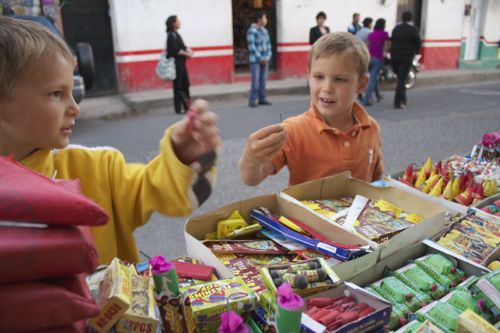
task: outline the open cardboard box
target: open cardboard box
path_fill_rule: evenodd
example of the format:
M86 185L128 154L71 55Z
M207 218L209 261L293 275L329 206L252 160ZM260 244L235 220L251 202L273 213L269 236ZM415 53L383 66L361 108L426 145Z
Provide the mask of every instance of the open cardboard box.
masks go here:
M325 217L302 204L301 200L319 200L346 197L352 197L359 195L375 200L384 199L403 209L406 213L414 213L424 217L423 221L414 225L398 234L385 243L379 244L369 241L376 249L387 253L398 251L435 235L445 227L447 223L445 216L446 208L409 192L393 187L380 188L363 181L352 178L349 172L343 172L333 176L308 182L290 187L282 191L280 195L296 205L303 207L327 222L336 225ZM358 259L335 266L334 269L341 279L347 280L358 273L360 268L356 264L362 262ZM369 267L365 265L361 269Z
M323 219L302 206L291 203L290 201L275 194L251 198L233 203L187 220L184 232L187 250L188 255L201 260L204 264L212 266L215 268L220 278L228 278L234 276L231 272L202 242L205 235L216 230L217 222L227 218L234 210L238 210L249 224L251 210L258 207L265 207L275 214L285 215L297 219L311 227L320 231L330 240L338 243L347 245L368 247L368 242L359 236L349 232L340 227L327 222ZM378 258L378 252L372 252L355 260L361 263L356 271L360 271L375 264ZM346 262L335 266L343 265L351 262Z
M488 269L486 267L492 262L496 260L500 257L500 245L488 256L479 264L439 244L436 242L448 232L450 228L448 226L442 229L432 237L423 241L427 245L456 258L460 260L476 266L482 269ZM480 218L489 220L498 221L495 216L485 213L481 214L476 210L475 215Z
M336 175L292 186L285 189L281 192L282 196L290 200L297 202L304 200L317 200L330 199L344 197L352 197L359 195L375 200L383 199L388 201L403 209L406 213L415 213L421 215L426 219L439 213L446 211L442 205L433 203L426 199L395 187L380 187L374 186L367 182L352 178L349 171L345 171Z
M372 295L363 289L351 283L346 282L335 288L322 292L310 297L332 297L345 296L346 292L355 299L357 303L365 303L374 308L376 310L367 316L345 325L331 332L339 333L376 332L384 332L384 327L389 321L391 310L391 304ZM301 322L303 331L309 333L319 333L328 332L324 326L307 315L303 312Z

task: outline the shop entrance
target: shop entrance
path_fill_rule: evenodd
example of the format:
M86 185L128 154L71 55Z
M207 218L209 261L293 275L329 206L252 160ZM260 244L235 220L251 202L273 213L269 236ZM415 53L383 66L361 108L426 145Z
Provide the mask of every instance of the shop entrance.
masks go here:
M276 32L276 0L232 0L233 30L233 43L234 59L235 73L249 73L247 41L246 40L246 33L248 29L254 21L256 13L260 11L264 12L269 20L266 28L269 32L273 55L270 65L270 69L275 69L276 59L276 47L277 43Z
M421 13L422 15L422 0L398 0L397 10L397 14L396 19L398 22L401 21L401 14L405 11L410 11L413 15L413 21L415 25L418 29L421 29L422 25L421 18L422 18Z
M66 5L62 6L62 13L64 30L64 34L69 44L73 47L77 42L84 41L90 43L93 49L94 58L96 71L94 85L91 90L87 92L87 96L97 96L114 94L118 92L118 88L115 68L113 44L108 2L101 0L75 0L67 1Z

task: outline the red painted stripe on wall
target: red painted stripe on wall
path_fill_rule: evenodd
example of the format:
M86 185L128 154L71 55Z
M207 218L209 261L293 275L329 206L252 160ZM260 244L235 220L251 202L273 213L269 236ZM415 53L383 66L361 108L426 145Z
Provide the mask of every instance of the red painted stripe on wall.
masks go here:
M307 46L311 45L307 42L294 42L290 43L278 43L277 46L279 47L296 46Z
M459 42L462 40L460 39L425 39L421 42L436 42L447 43L445 42L454 43Z
M285 52L277 54L277 66L279 70L280 74L282 78L297 77L303 77L307 75L308 69L307 61L308 57L308 52Z
M424 47L421 49L422 59L422 65L423 69L427 70L448 69L454 69L458 68L459 61L460 57L460 46L452 46L450 47Z
M118 51L114 54L120 56L135 55L153 54L157 54L161 53L162 49L150 49L148 50L126 51ZM193 51L199 51L218 50L224 50L233 49L233 46L229 45L227 46L212 46L196 47L192 47Z
M216 56L218 57L195 58L190 59L187 63L188 72L191 85L213 84L233 82L234 68L232 56ZM155 73L155 68L157 61L142 61L140 62L135 62L117 63L118 76L122 91L129 92L152 89L165 88L171 87L171 82L165 82L160 80Z

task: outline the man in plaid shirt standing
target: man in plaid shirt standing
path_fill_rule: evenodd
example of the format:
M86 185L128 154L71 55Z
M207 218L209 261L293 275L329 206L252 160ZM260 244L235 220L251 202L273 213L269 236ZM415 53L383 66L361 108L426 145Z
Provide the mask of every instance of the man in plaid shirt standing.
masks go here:
M266 98L266 84L268 73L269 64L272 54L270 39L268 31L265 27L267 24L267 18L266 14L262 12L258 12L256 16L256 21L250 27L247 32L247 41L249 53L249 61L251 72L251 89L249 99L249 107L257 107L258 104L263 105L272 105Z

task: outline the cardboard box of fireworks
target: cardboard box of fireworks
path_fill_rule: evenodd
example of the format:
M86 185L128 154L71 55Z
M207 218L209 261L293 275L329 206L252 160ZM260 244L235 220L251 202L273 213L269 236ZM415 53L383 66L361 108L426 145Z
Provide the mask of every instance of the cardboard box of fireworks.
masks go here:
M349 248L368 248L368 242L361 237L328 222L301 206L295 204L275 194L271 194L252 198L232 203L204 214L189 219L185 225L185 237L188 256L197 258L207 265L214 266L220 278L229 278L242 272L228 268L227 262L234 256L229 247L227 253L214 253L216 241L205 240L206 236L216 231L218 222L226 219L237 210L248 223L253 223L250 215L255 208L264 207L276 214L300 221L304 224L319 231L328 239ZM268 265L285 263L282 252L276 250L276 255L268 255L268 261L261 264ZM379 253L371 253L361 257L364 268L375 264ZM320 251L325 250L336 251L326 244L321 243L317 245ZM255 234L242 238L248 240L256 240ZM263 290L255 285L250 285L251 288L258 292ZM249 251L248 254L258 254L258 250L254 252ZM249 267L242 267L243 270L249 270ZM239 262L240 267L246 263ZM265 245L259 243L254 246ZM255 275L259 275L258 268ZM224 247L218 246L219 250Z
M392 187L379 188L363 181L352 178L349 172L344 172L336 175L290 187L282 191L280 195L292 203L305 208L328 223L342 227L349 231L362 237L374 248L378 250L381 244L392 243L391 248L397 251L417 243L426 238L432 237L446 225L445 208L408 192ZM335 266L334 270L342 280L346 280L360 272L359 268L364 269L369 266L359 267L354 262L346 262ZM379 224L371 224L373 220Z
M204 264L212 266L216 269L219 278L241 277L251 290L260 295L260 304L268 314L275 310L273 295L268 291L260 273L260 268L280 264L289 264L296 261L306 259L302 256L305 252L310 258L325 259L320 262L330 265L341 262L333 257L338 253L350 252L350 249L369 249L368 243L361 237L329 223L302 207L276 195L272 194L251 198L233 203L198 216L190 218L185 224L185 238L188 255L201 260ZM335 244L342 244L343 248L337 248L326 243L312 240L315 250L309 248L291 251L286 241L291 243L291 239L282 242L285 237L279 239L271 235L274 229L270 228L265 228L236 240L227 239L215 240L205 240L218 231L221 221L234 221L236 215L242 217L250 226L234 230L239 231L254 227L256 219L249 217L258 215L265 221L265 216L256 213L256 208L263 208L274 214L301 222L306 226L316 229L326 238ZM378 258L378 252L371 252L354 261L361 261L358 270L360 271L375 264ZM324 283L320 288L315 284L314 291L319 292L334 286ZM319 268L326 272L331 271L330 267L324 266ZM301 234L296 237L303 241L306 237ZM302 244L295 242L293 246ZM332 256L325 256L329 252Z
M500 222L494 216L477 211L462 217L453 222L451 226L447 227L430 239L423 240L426 244L449 254L461 260L478 266L482 268L486 267L493 270L498 269L500 264L499 260L500 254Z
M328 290L307 298L306 301L308 312L302 314L301 323L303 332L312 333L319 333L330 332L341 333L384 332L384 327L389 321L391 310L391 304L387 301L378 298L356 285L346 281L336 288ZM317 307L316 305L326 304L331 302L332 304L325 307ZM332 311L319 312L324 308L331 308Z
M387 252L381 251L381 262L352 278L350 282L363 287L372 294L387 300L392 304L392 310L389 328L393 330L399 329L407 324L414 324L415 319L422 322L428 319L439 327L445 332L455 331L455 325L461 313L469 308L493 321L492 314L493 304L488 304L483 311L477 307L477 298L485 296L479 294L475 284L490 271L468 262L457 259L448 253L443 252L424 243L420 243L396 252L391 249Z

